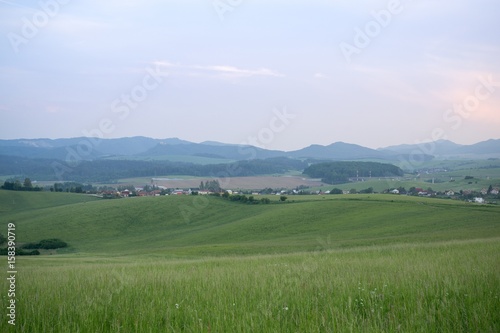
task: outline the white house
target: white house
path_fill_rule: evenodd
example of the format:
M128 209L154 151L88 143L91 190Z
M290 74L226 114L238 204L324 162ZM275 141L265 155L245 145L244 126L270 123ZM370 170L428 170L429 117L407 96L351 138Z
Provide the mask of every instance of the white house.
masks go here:
M483 204L484 203L484 199L480 197L475 197L474 200L475 203L478 203Z

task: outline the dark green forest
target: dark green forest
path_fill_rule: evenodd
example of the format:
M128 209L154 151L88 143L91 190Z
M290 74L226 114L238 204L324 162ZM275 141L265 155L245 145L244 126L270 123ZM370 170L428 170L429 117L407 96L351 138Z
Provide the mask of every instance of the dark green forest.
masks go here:
M336 184L348 182L350 178L361 177L359 178L378 177L382 177L403 176L403 171L398 167L391 164L372 162L329 162L314 164L305 169L303 173L313 178L321 178L323 182L330 184Z

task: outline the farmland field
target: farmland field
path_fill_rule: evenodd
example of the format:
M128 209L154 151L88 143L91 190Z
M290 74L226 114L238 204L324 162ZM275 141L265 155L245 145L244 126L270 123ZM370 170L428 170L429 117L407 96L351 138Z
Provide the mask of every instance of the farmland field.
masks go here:
M83 195L55 193L31 193L0 191L0 215L3 235L8 221L15 223L18 244L57 237L69 243L69 247L52 255L17 257L16 326L12 328L4 317L0 325L0 332L337 332L499 332L500 325L500 207L426 198L377 195L295 196L282 203L274 196L270 196L271 204L248 205L213 197L181 196L103 200ZM8 290L8 280L1 279L2 296ZM7 309L7 298L2 297L2 308Z

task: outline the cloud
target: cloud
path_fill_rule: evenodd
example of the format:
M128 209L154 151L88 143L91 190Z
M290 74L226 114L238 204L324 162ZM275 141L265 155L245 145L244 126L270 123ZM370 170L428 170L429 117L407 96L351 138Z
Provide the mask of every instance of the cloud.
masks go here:
M197 77L206 76L208 72L211 75L215 74L216 77L223 78L244 78L260 76L265 77L283 77L286 76L274 70L266 68L248 69L227 65L207 65L203 66L199 65L185 65L162 60L163 61L155 61L152 63L156 66L162 66L181 70L181 74L194 77L199 76ZM186 70L183 73L182 70Z
M214 66L195 66L194 68L211 71L218 73L224 76L235 77L245 77L260 76L264 76L283 77L284 75L272 70L265 68L260 68L255 70L245 69L229 66L218 65Z
M50 29L51 29L61 35L70 36L74 39L80 37L95 38L101 33L111 31L112 27L109 23L105 22L95 19L88 19L67 14L59 13L50 21Z
M151 63L156 66L171 67L178 67L181 65L171 63L167 61L155 61Z
M328 78L328 76L322 73L319 72L314 74L314 78L319 79L324 79Z

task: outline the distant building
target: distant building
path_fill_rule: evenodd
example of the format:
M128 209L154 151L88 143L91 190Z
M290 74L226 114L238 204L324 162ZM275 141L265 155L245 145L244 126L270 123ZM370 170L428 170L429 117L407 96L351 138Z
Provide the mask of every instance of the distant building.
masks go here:
M474 200L475 203L483 204L485 202L483 198L479 197L475 197Z

